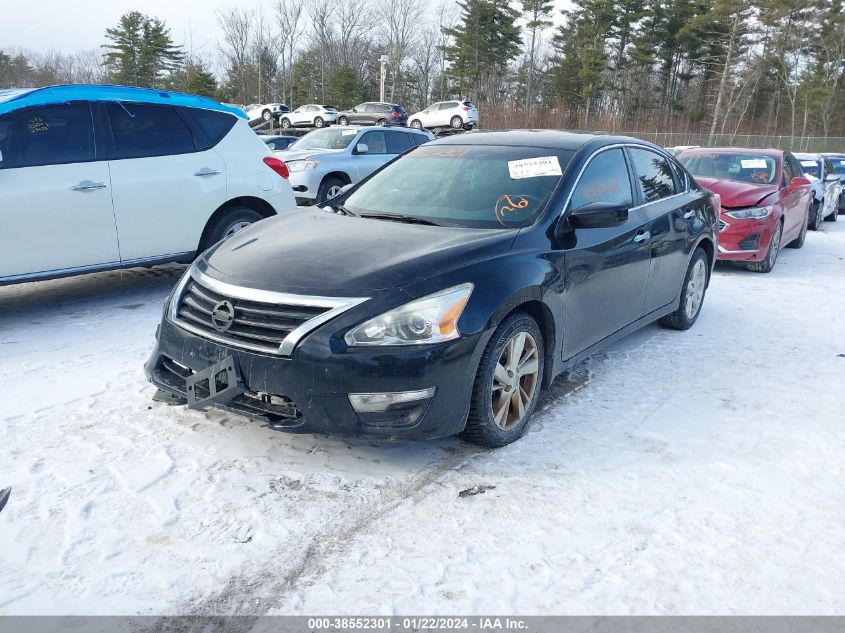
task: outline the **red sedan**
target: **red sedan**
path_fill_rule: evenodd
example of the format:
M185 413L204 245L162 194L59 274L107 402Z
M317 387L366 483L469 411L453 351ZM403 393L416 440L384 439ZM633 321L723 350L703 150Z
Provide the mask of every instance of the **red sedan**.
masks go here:
M718 259L745 263L748 268L757 272L771 272L776 262L780 248L784 245L795 248L802 248L806 236L810 208L813 199L809 180L805 178L798 162L789 151L729 148L697 148L681 152L676 157L693 175L700 185L720 195L722 205L719 224Z

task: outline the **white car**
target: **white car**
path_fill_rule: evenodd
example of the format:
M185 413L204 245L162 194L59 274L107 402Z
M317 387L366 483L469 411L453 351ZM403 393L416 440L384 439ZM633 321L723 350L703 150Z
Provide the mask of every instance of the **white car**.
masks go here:
M288 105L280 103L270 103L266 104L251 104L244 107L243 110L246 113L250 123L261 122L267 122L273 119L277 119L283 114L289 111Z
M842 185L831 160L821 154L807 153L795 153L794 155L801 165L804 176L810 180L813 193L813 200L809 222L809 228L820 231L823 221L837 221L838 217L840 196L842 192Z
M284 160L290 171L290 181L298 201L301 205L320 204L338 195L345 186L359 182L400 154L435 138L430 132L396 127L333 126L328 128L312 131L302 136L290 150L276 152L277 156Z
M18 91L0 91L0 277L0 285L119 268L193 259L198 252L260 219L296 208L285 165L250 128L240 111L202 97L127 87L70 85Z
M280 117L280 124L283 129L301 126L320 128L336 122L338 117L338 111L333 106L316 104L306 104L298 108L292 112L288 112Z
M475 105L469 101L454 100L435 103L429 106L424 110L408 117L409 126L417 129L426 128L450 127L454 129L470 129L479 124L479 114Z

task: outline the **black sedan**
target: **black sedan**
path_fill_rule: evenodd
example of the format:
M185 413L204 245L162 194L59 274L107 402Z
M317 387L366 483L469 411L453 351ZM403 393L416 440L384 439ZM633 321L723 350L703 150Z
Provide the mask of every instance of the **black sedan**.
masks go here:
M541 391L562 371L615 340L655 320L678 331L690 328L698 318L716 255L718 203L664 150L637 139L546 131L513 131L456 136L413 148L359 184L329 201L329 207L304 209L258 222L203 254L181 280L168 300L154 350L146 365L148 377L172 401L199 408L211 405L264 420L280 430L426 439L455 433L489 447L515 441L525 430Z
M274 151L279 151L287 149L300 138L296 136L282 135L268 135L260 137L269 148Z

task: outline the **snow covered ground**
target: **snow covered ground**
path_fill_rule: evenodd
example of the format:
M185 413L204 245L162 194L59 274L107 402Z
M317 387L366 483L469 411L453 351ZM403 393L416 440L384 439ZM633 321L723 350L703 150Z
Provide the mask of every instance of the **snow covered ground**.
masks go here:
M155 403L142 371L165 296L181 271L178 266L100 274L0 289L0 487L13 486L11 501L0 515L0 614L352 613L371 614L557 613L562 614L845 614L845 221L809 235L804 250L784 250L774 274L760 275L733 268L717 269L697 327L683 334L649 326L555 381L526 437L508 448L487 452L454 439L418 444L379 444L283 434L221 412L198 413ZM458 492L475 485L496 486L482 495L459 498Z

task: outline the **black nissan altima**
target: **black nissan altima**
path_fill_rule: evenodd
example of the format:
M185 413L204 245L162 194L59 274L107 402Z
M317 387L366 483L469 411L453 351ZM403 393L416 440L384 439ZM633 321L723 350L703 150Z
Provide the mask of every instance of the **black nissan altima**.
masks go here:
M661 148L633 138L546 131L510 131L466 134L435 141L410 150L322 208L313 207L263 220L203 253L176 286L166 305L155 348L145 367L161 398L195 408L213 406L263 420L277 429L393 438L429 438L454 434L487 446L503 446L523 435L541 392L558 374L605 345L653 321L677 330L688 330L699 316L715 258L719 198L698 186L685 169Z

